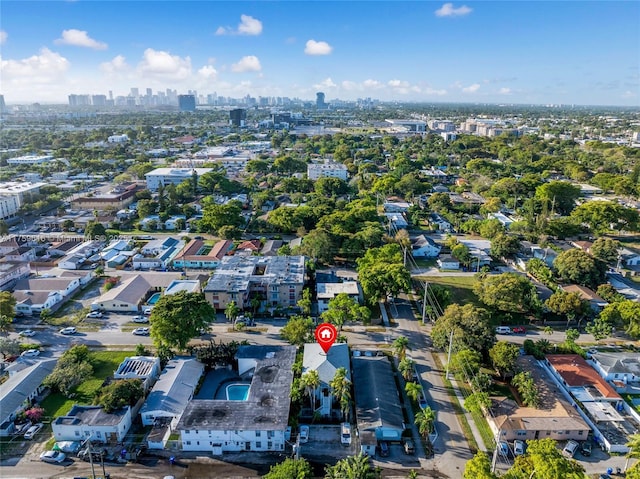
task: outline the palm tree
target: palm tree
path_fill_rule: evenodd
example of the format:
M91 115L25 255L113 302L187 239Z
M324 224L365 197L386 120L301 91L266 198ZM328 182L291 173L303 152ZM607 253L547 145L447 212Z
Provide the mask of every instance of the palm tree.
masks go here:
M543 330L544 333L550 335L552 335L554 331L552 327L550 326L546 326Z
M407 349L411 349L409 346L409 340L404 336L399 336L394 340L393 344L393 348L396 355L401 362L405 358Z
M405 389L408 397L415 402L418 402L418 400L423 391L423 387L419 384L411 382L407 383L406 382Z
M426 407L415 415L414 423L418 426L418 430L420 434L426 437L430 433L433 431L433 427L436 419L435 413L430 407Z
M316 397L316 390L320 384L320 380L319 375L317 370L309 370L301 376L301 385L305 388L306 392L310 399L310 404L314 413L316 409L315 405Z
M405 357L405 358L400 361L398 368L406 382L412 379L415 366L415 362L411 359Z
M331 388L333 396L340 402L340 408L345 420L350 409L351 393L351 382L346 376L347 370L343 367L336 369L334 377L329 384Z
M326 471L325 479L375 479L380 478L379 472L371 469L369 458L360 452L357 456L350 456L337 462L334 466L327 466Z
M640 434L634 434L628 437L629 440L626 445L629 449L629 450L626 456L626 460L624 469L625 473L628 469L629 462L631 458L640 459ZM640 463L636 463L631 468L635 470L640 469L638 465Z

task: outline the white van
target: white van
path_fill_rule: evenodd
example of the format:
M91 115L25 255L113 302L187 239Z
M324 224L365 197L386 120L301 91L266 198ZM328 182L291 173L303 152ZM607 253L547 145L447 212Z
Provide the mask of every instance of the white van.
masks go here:
M503 334L507 335L512 333L512 331L510 327L506 326L500 326L495 328L497 329L495 330L497 334Z
M351 443L351 428L350 424L345 422L341 424L341 443L344 445L349 446Z

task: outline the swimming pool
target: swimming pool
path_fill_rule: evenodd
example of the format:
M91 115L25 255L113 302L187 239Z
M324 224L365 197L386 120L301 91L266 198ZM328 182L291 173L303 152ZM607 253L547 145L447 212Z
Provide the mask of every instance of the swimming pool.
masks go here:
M159 299L161 295L161 293L157 292L159 293L155 293L147 300L147 304L151 305L155 305Z
M246 401L248 396L250 385L242 383L233 383L226 386L226 392L227 400L242 401Z

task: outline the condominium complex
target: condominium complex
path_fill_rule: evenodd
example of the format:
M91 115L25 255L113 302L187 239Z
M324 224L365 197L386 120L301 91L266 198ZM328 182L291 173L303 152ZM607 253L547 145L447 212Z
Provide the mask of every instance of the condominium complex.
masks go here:
M212 171L212 168L158 168L153 170L145 175L148 189L152 191L157 191L160 185L165 185L172 184L177 185L186 180L191 180L195 174L199 177L206 173Z
M322 177L329 177L338 178L345 181L347 180L348 174L347 167L343 164L330 161L326 159L324 163L312 163L307 166L307 175L310 180L316 180Z
M243 309L252 307L251 301L256 298L267 308L282 308L295 307L301 295L305 277L305 256L227 256L222 258L215 272L204 289L205 298L218 310L223 310L231 301L235 301L238 307Z

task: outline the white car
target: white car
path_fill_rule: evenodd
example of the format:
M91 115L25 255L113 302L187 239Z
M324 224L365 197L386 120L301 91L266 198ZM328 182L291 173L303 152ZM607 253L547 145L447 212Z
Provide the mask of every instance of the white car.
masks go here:
M348 445L347 446L351 444L351 426L350 424L345 422L341 424L341 444L346 445Z
M33 438L40 430L43 426L43 423L39 423L32 426L28 429L24 435L25 440L26 439L33 439Z
M36 349L30 349L25 351L20 355L23 357L37 357L40 353L40 351Z
M132 334L137 335L145 336L149 336L150 332L149 328L143 327L139 328L137 328L132 331Z
M138 323L149 323L149 318L144 316L134 316L133 318L133 322Z
M59 451L55 451L52 450L43 452L40 456L40 460L44 462L53 463L61 463L66 459L66 455Z
M31 337L35 335L36 333L35 331L28 329L19 333L19 336L27 337Z
M514 442L513 451L515 456L523 455L525 451L525 444L523 441L519 440L515 440Z
M103 317L103 313L99 311L91 311L85 316L88 318L101 318Z
M309 438L309 426L307 425L301 425L300 427L299 440L300 443L304 443L308 442Z
M569 440L565 446L562 452L563 455L568 458L573 458L573 457L577 451L579 446L579 443L573 440Z
M146 315L151 315L152 309L153 308L147 308L143 310L143 314Z
M77 333L77 329L74 327L67 327L60 330L59 333L65 335L72 335Z

